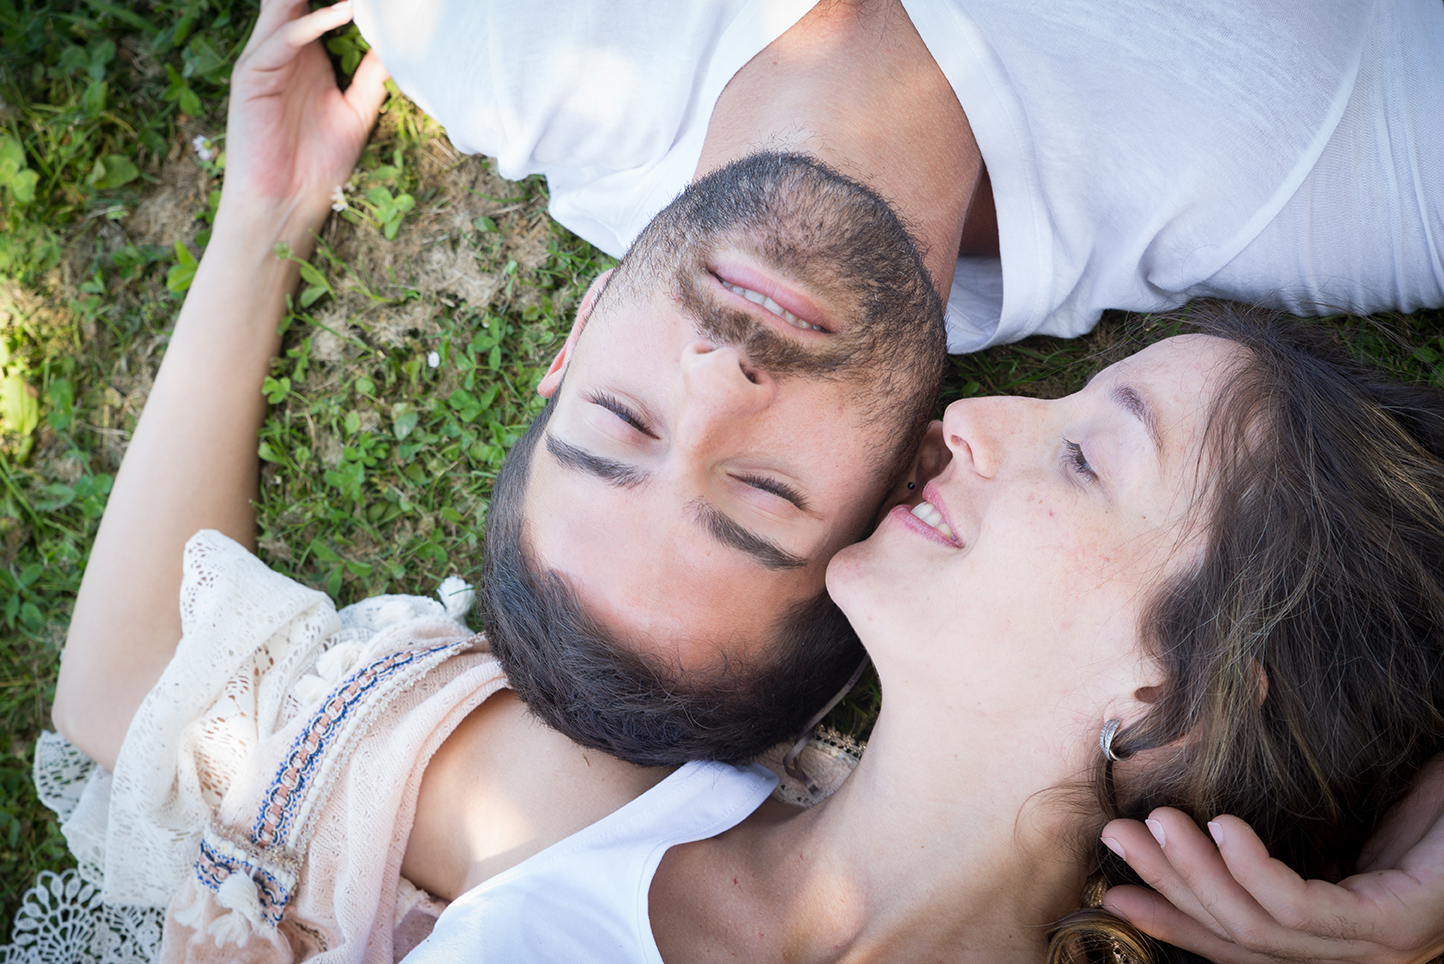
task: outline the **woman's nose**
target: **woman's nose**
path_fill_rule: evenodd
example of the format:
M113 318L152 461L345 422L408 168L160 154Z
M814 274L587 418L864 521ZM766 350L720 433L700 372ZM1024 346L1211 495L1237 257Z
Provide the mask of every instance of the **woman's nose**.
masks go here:
M986 397L956 401L946 409L943 420L943 440L957 461L985 478L994 478L1004 464L1009 446L1017 443L1017 437L1028 409L1035 405L1034 400L1014 397Z
M771 376L751 365L746 353L732 346L717 346L699 339L684 348L681 365L686 407L677 427L678 443L696 445L716 436L720 429L741 426L750 417L766 409L774 397L776 385Z

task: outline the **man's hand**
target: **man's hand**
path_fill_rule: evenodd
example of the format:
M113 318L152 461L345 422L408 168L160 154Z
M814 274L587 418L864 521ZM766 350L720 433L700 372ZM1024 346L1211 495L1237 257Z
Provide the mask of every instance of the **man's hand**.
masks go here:
M307 14L307 0L263 0L257 24L232 73L227 138L227 168L222 203L287 211L286 239L303 254L310 249L309 236L319 229L330 207L332 191L349 178L385 95L386 72L373 50L361 61L346 92L338 90L331 65L317 38L349 21L352 14L349 0Z
M1270 856L1249 825L1234 817L1220 816L1209 825L1217 846L1182 812L1166 808L1152 812L1147 826L1136 821L1113 821L1104 828L1103 841L1121 854L1157 893L1136 886L1110 889L1103 906L1153 936L1223 964L1275 964L1279 961L1320 962L1350 961L1360 964L1423 964L1444 952L1444 758L1437 758L1422 772L1417 789L1379 828L1366 847L1358 874L1337 884L1304 879Z

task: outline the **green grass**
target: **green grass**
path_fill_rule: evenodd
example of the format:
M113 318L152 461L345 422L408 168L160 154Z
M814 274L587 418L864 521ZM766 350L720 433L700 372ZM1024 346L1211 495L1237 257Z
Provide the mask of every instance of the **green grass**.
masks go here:
M199 0L153 7L94 0L0 1L0 487L0 873L0 920L7 922L38 869L65 865L64 841L29 783L32 742L47 720L59 651L88 548L127 437L143 404L196 258L203 251L223 166L198 158L190 143L201 136L222 149L226 78L256 11L250 0ZM390 101L347 193L352 208L328 224L287 323L284 350L265 386L273 405L262 434L261 549L270 565L349 601L382 591L431 592L443 575L475 572L491 483L504 452L540 405L533 390L589 280L611 261L546 218L544 182L504 182L485 159L458 156L430 120L399 96ZM1077 387L1150 322L1115 317L1075 343L1041 338L952 361L945 399L1000 392L1057 396ZM1342 319L1361 351L1384 359L1408 377L1443 383L1444 313L1403 318L1404 345L1379 335L1379 320ZM837 711L834 723L865 734L876 708L877 686L871 681ZM361 47L350 30L330 43L340 72L353 69Z

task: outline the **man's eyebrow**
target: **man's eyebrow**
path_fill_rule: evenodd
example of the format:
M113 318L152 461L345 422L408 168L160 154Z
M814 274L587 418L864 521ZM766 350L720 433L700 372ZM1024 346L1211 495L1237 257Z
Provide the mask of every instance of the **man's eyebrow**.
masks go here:
M546 449L564 466L590 474L616 487L629 489L637 487L650 480L650 473L632 465L585 451L548 433L546 437Z
M699 521L718 542L751 555L765 568L779 570L805 568L809 561L789 553L770 541L746 529L706 501L699 499L691 503Z
M1160 454L1163 449L1163 443L1155 411L1137 390L1127 385L1117 385L1110 391L1110 397L1118 404L1141 421Z

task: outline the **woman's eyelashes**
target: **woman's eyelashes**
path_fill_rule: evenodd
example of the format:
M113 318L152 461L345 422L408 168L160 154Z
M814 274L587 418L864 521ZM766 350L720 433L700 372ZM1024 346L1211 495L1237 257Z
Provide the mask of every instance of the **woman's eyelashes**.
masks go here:
M791 503L799 509L804 511L809 507L804 495L785 483L776 480L754 475L743 475L736 477L741 481L757 489L771 493Z
M1064 438L1064 457L1070 471L1079 476L1090 481L1096 480L1098 476L1096 472L1089 463L1080 444L1070 441Z
M637 431L650 438L655 439L660 438L638 414L612 395L602 392L597 392L588 397L588 401L610 411Z

